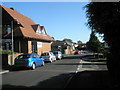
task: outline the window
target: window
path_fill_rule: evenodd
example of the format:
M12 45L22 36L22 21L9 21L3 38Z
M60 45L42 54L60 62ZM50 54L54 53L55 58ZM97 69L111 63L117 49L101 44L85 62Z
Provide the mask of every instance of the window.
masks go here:
M36 31L36 34L41 34L41 31L39 27L38 27Z
M44 30L41 30L41 34L45 34L44 35L46 34Z
M36 31L36 34L41 34L46 35L46 33L44 29L41 30L39 26L38 27Z
M2 34L8 34L12 32L11 26L9 25L3 25L2 28Z
M32 58L37 58L37 56L38 55L34 54L33 53Z
M49 55L49 53L42 53L41 56L45 56Z
M42 42L37 42L37 48L41 48L42 46Z
M30 58L30 55L20 55L16 58L19 59L26 59Z
M7 27L7 30L8 34L11 33L12 29L11 31L11 28L9 24Z

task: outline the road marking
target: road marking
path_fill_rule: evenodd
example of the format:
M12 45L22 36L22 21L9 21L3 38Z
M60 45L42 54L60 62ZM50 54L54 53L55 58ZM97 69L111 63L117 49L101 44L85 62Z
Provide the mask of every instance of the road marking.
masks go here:
M9 70L4 71L0 72L0 74L3 74L9 72Z
M74 72L77 73L82 67L82 60L80 58L79 64L76 71Z

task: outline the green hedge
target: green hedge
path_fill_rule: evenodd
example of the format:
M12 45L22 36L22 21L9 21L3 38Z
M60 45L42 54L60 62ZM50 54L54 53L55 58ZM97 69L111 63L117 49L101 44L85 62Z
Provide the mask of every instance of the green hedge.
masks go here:
M12 50L2 50L2 54L8 54L8 55L12 54ZM17 52L14 52L15 55Z

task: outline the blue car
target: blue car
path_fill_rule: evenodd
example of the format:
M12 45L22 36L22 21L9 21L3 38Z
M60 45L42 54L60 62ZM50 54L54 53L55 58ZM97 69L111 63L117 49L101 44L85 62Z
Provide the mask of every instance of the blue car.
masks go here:
M15 62L14 66L17 67L28 67L34 70L37 66L43 66L44 64L44 59L43 58L39 58L41 57L37 54L34 53L30 54L25 54L19 55L19 56L15 58Z

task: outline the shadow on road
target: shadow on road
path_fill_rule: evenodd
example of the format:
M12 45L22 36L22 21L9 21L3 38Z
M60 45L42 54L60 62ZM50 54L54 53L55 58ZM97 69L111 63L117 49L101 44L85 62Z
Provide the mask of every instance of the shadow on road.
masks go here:
M19 88L30 89L36 88L34 89L43 89L58 88L65 90L71 88L87 89L88 90L89 88L96 89L96 88L100 89L98 88L103 89L107 89L107 90L120 88L118 85L117 87L117 85L113 78L110 76L108 71L85 71L81 72L76 73L78 74L72 73L60 74L60 75L52 77L46 80L39 82L37 85L28 87L24 86L8 85L3 85L3 86L2 90L8 90L10 88L15 89ZM68 80L71 76L72 78L68 84L67 85ZM65 86L62 86L63 85Z
M120 90L120 86L117 85L115 80L110 76L108 71L82 71L84 72L80 72L78 73L74 76L69 84L65 89L74 88L78 88L82 90L83 89L88 89L86 90L91 89L100 89L105 90L118 89L119 88Z
M40 89L38 90L42 89L40 90L47 89L54 88L52 89L56 88L59 89L63 89L65 87L66 83L70 77L74 75L76 73L64 73L66 74L61 74L57 76L55 76L40 82L36 85L34 86L25 86L11 85L10 84L2 85L2 90L15 89L15 90L18 89L33 89L31 90L36 89Z

